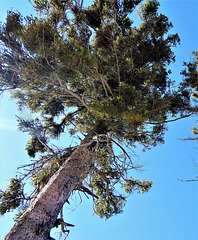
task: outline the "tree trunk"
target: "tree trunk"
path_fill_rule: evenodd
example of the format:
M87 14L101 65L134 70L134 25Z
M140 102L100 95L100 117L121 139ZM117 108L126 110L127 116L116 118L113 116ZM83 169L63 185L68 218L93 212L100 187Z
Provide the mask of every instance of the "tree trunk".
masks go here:
M4 238L4 240L43 240L50 239L50 231L54 224L62 207L69 197L72 192L82 180L86 178L89 166L92 162L92 147L95 144L91 138L87 136L82 143L71 155L60 168L55 175L53 175L49 181L41 191L38 195L36 199L32 202L30 206L17 222L14 225L8 233Z

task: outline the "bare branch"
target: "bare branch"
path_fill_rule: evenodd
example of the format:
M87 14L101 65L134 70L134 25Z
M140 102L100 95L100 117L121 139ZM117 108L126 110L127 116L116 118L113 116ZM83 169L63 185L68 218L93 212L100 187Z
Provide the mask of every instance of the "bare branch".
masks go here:
M183 139L178 138L178 140L187 141L198 141L198 137L194 138L190 137L189 138Z
M111 141L115 143L123 152L128 158L130 161L132 165L132 169L133 168L133 164L130 157L123 147L121 145L114 140L112 138Z
M79 188L76 189L82 191L82 190L84 191L95 198L97 198L97 199L99 198L97 195L94 194L93 192L90 190L89 189L82 185ZM81 190L81 189L83 189Z
M198 109L194 109L196 110L191 113L187 115L182 116L174 119L161 121L162 122L142 122L145 124L153 124L151 125L156 124L160 124L172 122L185 118L187 118L197 113Z
M198 181L198 179L187 180L177 179L178 180L182 182L191 182Z

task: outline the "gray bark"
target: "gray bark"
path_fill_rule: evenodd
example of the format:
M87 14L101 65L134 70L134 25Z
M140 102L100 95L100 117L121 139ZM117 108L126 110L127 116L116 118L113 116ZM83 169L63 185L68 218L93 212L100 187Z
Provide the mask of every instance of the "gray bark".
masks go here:
M4 240L44 240L49 239L51 229L54 225L60 211L64 204L68 199L72 192L82 180L86 178L90 164L92 163L92 152L91 147L90 138L86 137L82 144L75 150L56 173L57 174L53 175L49 181L41 191L38 195L36 199L32 202L30 206L17 222L14 225L8 233L4 238Z

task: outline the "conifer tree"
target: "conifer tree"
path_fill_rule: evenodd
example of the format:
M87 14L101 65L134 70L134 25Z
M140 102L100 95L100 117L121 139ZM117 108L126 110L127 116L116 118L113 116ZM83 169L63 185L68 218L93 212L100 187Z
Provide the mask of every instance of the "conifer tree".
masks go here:
M33 160L24 167L25 173L19 177L11 179L8 189L0 193L0 213L3 214L21 206L26 206L14 226L4 239L50 239L50 231L54 226L61 225L64 232L64 226L68 226L62 219L62 207L69 202L69 198L74 192L79 191L92 196L94 203L94 213L107 219L122 212L125 204L127 195L132 194L136 191L143 193L148 192L152 185L152 181L135 179L128 176L132 171L142 167L134 163L132 152L137 144L143 145L143 151L164 142L164 134L167 128L167 123L196 113L196 108L191 102L191 92L197 77L197 68L193 69L196 76L187 78L176 86L170 78L169 64L176 60L172 50L180 41L178 34L169 34L172 24L164 14L158 12L159 2L155 0L148 0L144 3L140 0L95 0L90 6L85 7L82 0L71 1L67 0L33 0L32 4L38 15L23 17L18 11L9 11L5 23L1 25L0 32L1 51L0 68L0 92L9 91L16 101L20 109L27 108L36 117L30 120L18 118L19 130L29 133L30 139L26 146L27 153ZM67 131L72 135L81 138L78 146L67 145L63 147L53 145L53 140L61 137ZM28 197L24 192L24 182L25 178L30 178L34 190ZM135 27L131 15L136 9L141 20L139 27ZM118 193L118 185L122 189Z

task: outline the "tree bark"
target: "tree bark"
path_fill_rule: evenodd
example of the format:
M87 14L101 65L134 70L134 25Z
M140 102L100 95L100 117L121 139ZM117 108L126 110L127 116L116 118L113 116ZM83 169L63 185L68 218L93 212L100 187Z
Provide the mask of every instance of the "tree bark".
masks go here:
M34 200L26 211L21 217L14 225L4 238L4 240L18 240L16 239L25 240L43 240L50 239L50 231L54 224L62 207L69 197L72 192L82 180L86 178L90 164L92 163L92 157L94 142L90 136L87 136L82 143L71 155L64 163L58 171L53 175L49 181Z

